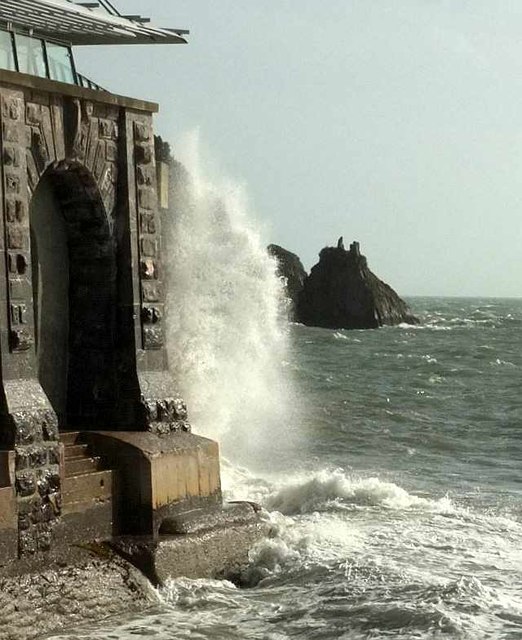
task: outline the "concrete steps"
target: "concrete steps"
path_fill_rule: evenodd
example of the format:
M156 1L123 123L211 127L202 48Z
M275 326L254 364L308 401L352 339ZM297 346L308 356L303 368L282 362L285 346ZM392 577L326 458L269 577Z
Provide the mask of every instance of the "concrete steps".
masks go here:
M114 472L105 468L100 457L92 455L89 445L81 443L81 432L65 432L60 435L60 440L64 445L65 476L62 488L62 510L64 515L84 512L88 509L112 501L114 482Z
M75 444L73 445L66 445L64 452L66 459L79 458L86 459L84 458L89 458L89 449L88 445L84 444Z
M65 457L65 473L66 477L70 477L97 471L103 470L103 466L100 458L95 456L91 457L85 457Z
M62 508L64 514L81 511L82 512L91 507L97 504L107 502L112 500L113 492L113 471L107 470L81 474L81 475L66 477L62 490Z
M72 445L76 444L80 439L81 435L79 431L65 431L60 433L60 440L66 447Z

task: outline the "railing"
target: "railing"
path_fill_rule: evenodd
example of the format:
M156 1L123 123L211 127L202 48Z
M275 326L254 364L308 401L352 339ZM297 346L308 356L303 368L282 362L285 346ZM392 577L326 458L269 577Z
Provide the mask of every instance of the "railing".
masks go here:
M82 87L100 91L108 91L96 83L84 76L78 73L76 73L78 85Z
M109 14L117 16L121 16L121 15L118 11L112 4L109 0L97 0L98 5L104 8ZM67 0L69 3L74 4L76 3L75 0ZM95 4L94 2L93 5Z

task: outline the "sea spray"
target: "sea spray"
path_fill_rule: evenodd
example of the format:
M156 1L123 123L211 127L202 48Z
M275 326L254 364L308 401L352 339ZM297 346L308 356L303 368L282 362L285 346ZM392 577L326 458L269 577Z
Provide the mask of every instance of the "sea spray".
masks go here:
M248 209L244 188L229 180L210 180L204 173L197 134L191 134L175 151L183 166L176 162L171 191L171 203L166 232L166 250L168 279L167 308L170 365L189 407L190 417L195 432L218 440L225 456L253 465L265 466L280 443L295 435L297 421L291 380L285 364L288 360L288 327L285 321L283 287L276 275L276 265L266 252L266 241Z

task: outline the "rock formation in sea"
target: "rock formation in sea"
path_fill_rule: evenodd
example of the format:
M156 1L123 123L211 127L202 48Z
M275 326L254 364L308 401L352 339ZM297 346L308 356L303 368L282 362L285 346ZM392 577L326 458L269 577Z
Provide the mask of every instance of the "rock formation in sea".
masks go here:
M298 321L310 326L330 328L359 329L375 328L385 325L394 325L402 323L417 324L418 320L412 313L408 306L391 287L382 281L369 269L366 257L360 254L359 242L353 242L350 246L349 250L345 250L343 240L341 236L336 247L326 247L319 253L319 262L313 267L300 295L297 313Z
M278 245L270 244L267 248L269 254L276 258L278 266L278 275L285 279L285 289L287 297L290 302L289 317L292 321L297 319L297 309L300 295L303 289L307 274L299 257L295 254Z

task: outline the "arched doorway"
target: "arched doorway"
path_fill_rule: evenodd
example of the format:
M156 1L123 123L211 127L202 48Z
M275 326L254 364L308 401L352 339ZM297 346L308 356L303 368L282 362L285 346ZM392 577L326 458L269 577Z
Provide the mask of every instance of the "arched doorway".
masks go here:
M50 167L43 175L33 195L30 208L31 246L36 353L39 380L58 416L61 428L105 429L113 418L116 404L115 361L116 275L116 253L111 222L107 215L94 178L84 166L77 163L60 162Z

